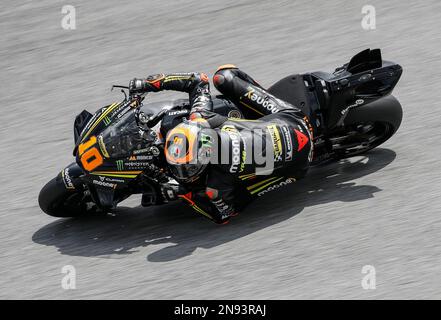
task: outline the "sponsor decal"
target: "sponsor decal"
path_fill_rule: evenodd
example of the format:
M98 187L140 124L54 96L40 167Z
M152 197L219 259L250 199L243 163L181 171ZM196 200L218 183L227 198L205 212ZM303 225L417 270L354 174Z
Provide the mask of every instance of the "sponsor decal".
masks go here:
M212 202L215 206L221 215L222 217L222 219L228 218L232 212L232 207L225 203L221 197L219 200L213 201Z
M241 163L240 166L239 173L242 173L244 171L245 165L247 154L246 155L246 151L245 149L243 150L242 151Z
M287 185L292 183L296 181L297 180L293 178L289 178L279 183L272 185L266 189L261 191L256 195L259 196L259 197L267 193L275 190L279 188Z
M230 112L229 110L228 117L229 118L233 118L238 119L242 118L242 116L240 112L241 111L235 110L231 110Z
M135 160L152 160L154 157L151 155L139 155L138 157L137 155Z
M189 112L188 110L182 109L184 110L170 111L167 113L170 117L171 116L183 114L188 114Z
M240 136L238 130L232 125L226 125L222 127L221 131L226 132L229 136L231 141L232 153L232 164L230 167L230 173L235 173L238 171L240 164L241 160L240 141Z
M111 188L116 189L117 185L117 184L112 183L99 180L93 180L92 183L99 186ZM102 177L101 177L99 178L104 178Z
M311 140L313 140L314 134L313 128L308 118L308 117L305 116L303 119L309 132Z
M247 147L247 143L245 138L243 137L241 138L243 145L243 147L241 161L239 172L240 173L242 173L243 172L245 168L245 164L247 159L247 151L246 153Z
M287 161L291 161L293 157L293 146L291 134L287 126L283 126L281 127L285 145L285 151L286 149L285 160Z
M174 191L171 189L167 189L166 192L167 196L169 200L173 200L176 199L176 195Z
M313 128L308 118L308 117L305 116L303 119L305 122L307 126L309 133L311 141L315 140L314 139L314 133ZM314 155L314 143L311 143L310 146L310 152L308 156L308 160L310 163L313 159ZM320 123L319 122L317 126L319 126ZM318 119L317 120L318 122Z
M344 115L351 109L359 106L363 104L364 104L364 100L363 99L360 99L356 100L354 104L350 105L346 108L341 111L341 114Z
M123 160L117 160L116 163L117 169L118 171L122 171L124 169L124 165Z
M297 137L298 145L298 150L296 151L300 152L308 142L309 140L309 138L304 134L298 130L296 129L294 129L295 132Z
M150 148L143 148L145 149L141 149L135 150L134 149L133 154L136 155L149 152L150 150Z
M248 91L245 95L249 100L253 101L262 106L266 109L272 113L276 113L280 111L278 109L277 107L273 102L262 96L260 96L255 93L257 91L253 88L248 86Z
M70 176L69 172L69 168L64 168L66 169L62 170L62 178L65 185L66 189L75 189L75 187Z
M103 176L99 176L100 181L112 182L117 183L125 183L125 181L121 179L110 178Z
M276 125L268 125L267 128L269 132L273 142L274 158L275 161L281 161L282 159L282 151L283 153L281 139L279 131Z
M111 119L107 116L103 119L103 121L105 125L106 126L107 126L111 123Z
M115 103L107 107L102 108L100 113L99 116L96 121L93 119L97 117L95 117L90 120L87 126L83 132L86 132L83 136L82 141L84 141L88 136L95 128L105 117L109 115L110 112L116 108L119 104L120 103ZM87 128L87 132L86 131Z
M110 117L112 118L116 116L117 119L121 117L124 113L125 112L120 112L127 107L127 104L125 103L123 104L119 104L117 108L113 111L111 112Z
M140 155L136 156L132 155L133 156L129 157L129 161L152 160L154 157L151 155Z
M103 136L101 135L99 136L98 137L98 142L100 150L104 157L109 158L109 155L104 143L103 138Z
M238 134L236 133L231 133L233 132L229 133L231 141L232 151L232 164L230 168L230 172L235 174L238 170L238 166L240 165L240 139Z
M127 167L146 167L150 165L150 163L148 162L127 162L123 164Z
M230 167L230 173L235 173L238 171L241 160L240 153L241 153L240 148L240 140L241 140L238 132L236 128L235 127L230 125L225 125L221 130L225 132L229 135L231 141L232 163Z
M150 153L155 157L159 156L160 152L158 148L154 146L152 147L150 147Z

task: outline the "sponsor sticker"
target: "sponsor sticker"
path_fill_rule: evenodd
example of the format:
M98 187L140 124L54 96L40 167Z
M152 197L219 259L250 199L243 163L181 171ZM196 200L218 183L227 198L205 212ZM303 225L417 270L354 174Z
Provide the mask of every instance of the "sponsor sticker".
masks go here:
M241 111L235 110L231 110L230 112L229 110L228 117L229 118L233 118L238 119L242 118L242 116L240 112Z
M287 161L291 161L293 157L293 147L291 134L287 126L283 126L281 127L285 145L286 152L285 156L285 160Z
M106 116L103 120L103 121L106 127L107 126L111 123L111 121L110 117Z
M116 189L117 185L117 184L112 183L104 181L104 179L101 180L102 176L101 178L100 176L100 180L92 180L92 183L99 186L104 187Z
M265 94L258 95L257 96L256 91L253 87L248 87L248 91L245 95L245 97L254 102L262 106L266 109L272 113L276 113L280 111L279 110L276 106L273 101L270 100L263 96Z
M246 153L247 147L247 143L245 138L242 138L243 147L241 161L239 172L242 173L244 171L247 158L247 151Z
M150 163L148 162L141 162L137 161L135 162L126 162L123 164L127 167L146 167L150 165Z
M104 157L109 158L109 156L108 152L104 143L103 137L104 136L100 135L98 137L98 142L100 150Z
M116 163L117 169L118 171L122 171L124 168L124 164L123 160L117 160Z
M238 131L235 126L231 125L226 125L222 127L221 131L225 132L229 135L231 142L232 163L230 167L230 173L235 173L238 171L241 161L241 152L240 147L241 143L240 142L241 140L240 135Z
M75 189L75 187L70 176L69 172L69 168L64 168L66 169L62 170L62 178L65 185L66 189Z
M189 111L185 109L182 110L170 111L167 113L170 117L171 116L183 114L185 114L189 113Z
M279 183L272 185L266 189L261 191L256 195L259 197L267 193L275 190L292 183L296 181L296 179L294 178L289 178Z
M273 125L266 126L268 130L272 139L273 144L274 156L274 160L277 161L281 161L282 159L282 151L283 153L281 139L279 131L277 127L277 125L273 124Z
M143 148L145 149L141 149L135 150L134 149L133 154L136 155L149 152L150 150L150 148Z

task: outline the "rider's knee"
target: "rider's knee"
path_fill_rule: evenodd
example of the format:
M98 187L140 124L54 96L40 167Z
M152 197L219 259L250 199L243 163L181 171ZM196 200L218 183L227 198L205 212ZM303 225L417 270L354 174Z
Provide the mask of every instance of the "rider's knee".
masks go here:
M226 64L228 65L223 65L218 68L213 77L213 82L215 86L220 92L224 92L229 90L230 88L231 90L232 83L235 76L236 75L237 67L231 64Z

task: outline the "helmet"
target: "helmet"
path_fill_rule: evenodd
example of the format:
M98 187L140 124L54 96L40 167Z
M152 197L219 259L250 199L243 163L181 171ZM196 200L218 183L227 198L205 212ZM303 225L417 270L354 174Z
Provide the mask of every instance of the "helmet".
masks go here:
M171 130L167 135L165 145L165 154L167 161L170 165L170 169L174 177L178 180L184 182L189 182L197 179L207 166L212 152L212 137L203 129L208 125L205 120L199 119L196 121L184 121Z

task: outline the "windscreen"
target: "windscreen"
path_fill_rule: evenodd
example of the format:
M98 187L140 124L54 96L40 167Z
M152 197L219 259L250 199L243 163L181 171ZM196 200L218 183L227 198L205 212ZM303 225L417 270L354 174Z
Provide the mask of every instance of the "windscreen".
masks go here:
M140 129L137 125L134 112L129 111L119 118L114 120L102 133L103 142L108 153L111 158L129 157L136 150L148 148L149 142L142 138Z

